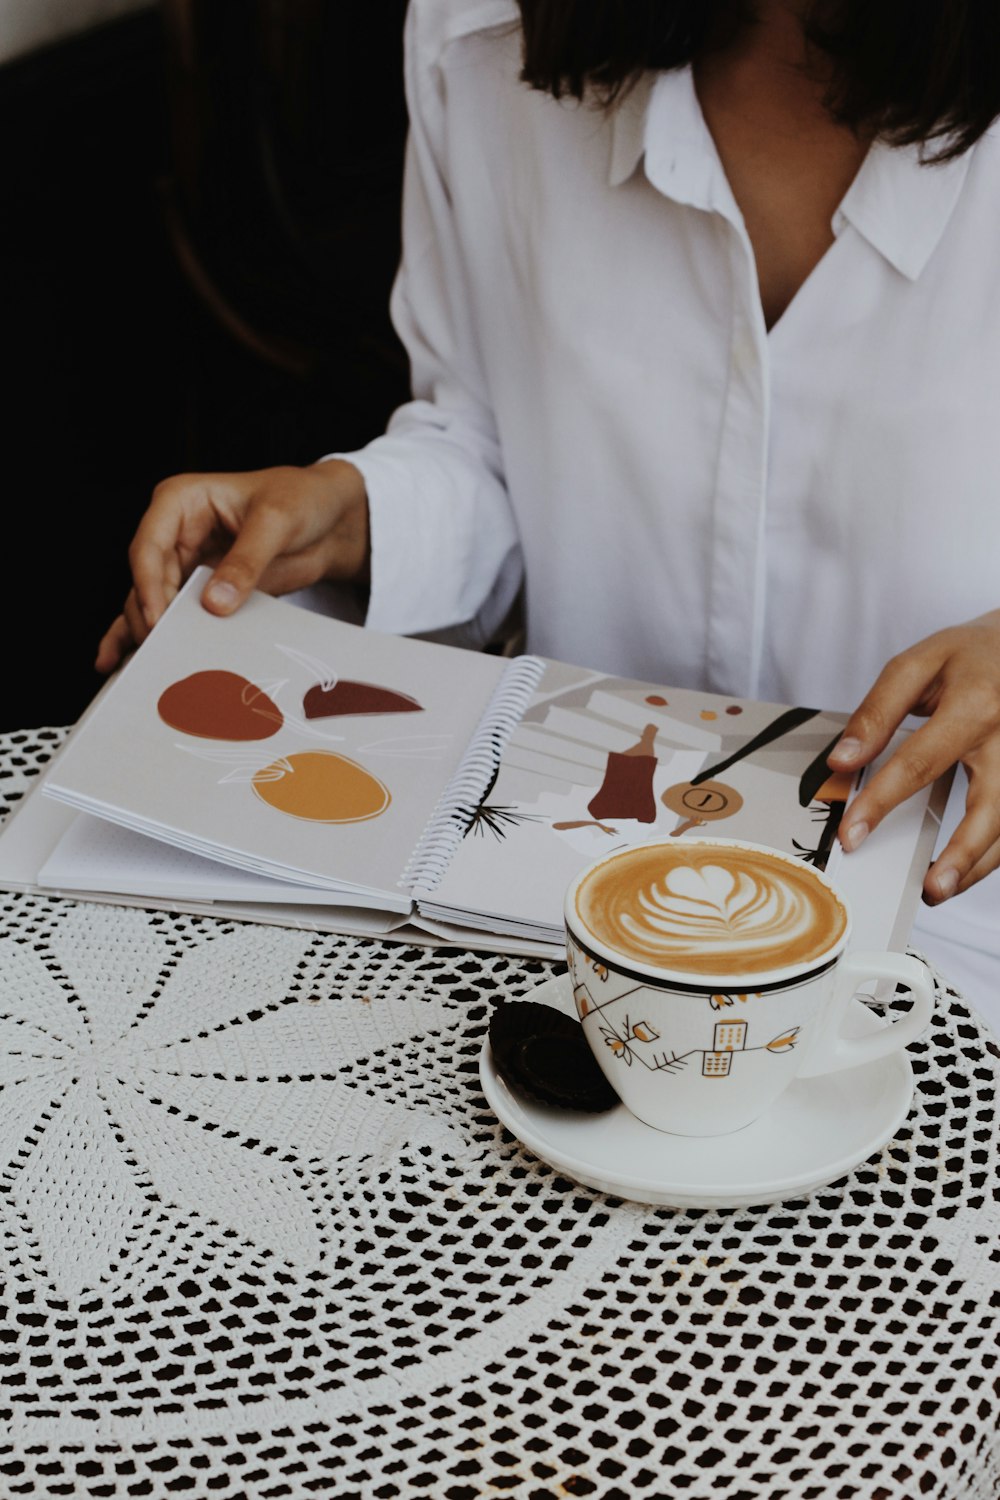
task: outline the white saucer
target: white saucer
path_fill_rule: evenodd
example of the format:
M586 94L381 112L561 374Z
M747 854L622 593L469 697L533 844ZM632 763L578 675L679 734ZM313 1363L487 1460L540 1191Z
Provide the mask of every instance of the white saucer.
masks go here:
M684 1137L658 1131L637 1120L621 1105L603 1113L591 1114L543 1105L509 1087L497 1072L487 1036L480 1057L480 1077L486 1098L502 1123L538 1157L576 1181L622 1198L683 1208L739 1207L773 1203L798 1197L844 1176L850 1169L878 1152L892 1137L909 1112L914 1087L912 1070L904 1050L857 1068L793 1083L766 1116L735 1133L711 1138ZM576 1015L565 976L558 976L520 997ZM862 1036L888 1024L857 1000L849 1011L844 1035Z

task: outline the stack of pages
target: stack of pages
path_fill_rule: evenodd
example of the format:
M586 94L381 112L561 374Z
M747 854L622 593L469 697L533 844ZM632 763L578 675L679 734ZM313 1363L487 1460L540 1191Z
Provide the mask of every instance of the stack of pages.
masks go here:
M213 618L197 602L207 574L198 569L153 633L91 706L40 783L0 835L0 884L317 928L552 956L562 953L562 893L579 868L598 855L651 837L717 834L762 842L827 869L852 903L859 947L905 946L948 789L943 782L896 810L856 854L844 858L835 831L859 780L829 774L825 759L845 720L840 714L635 682L531 656L507 658L368 631L260 594L229 619Z

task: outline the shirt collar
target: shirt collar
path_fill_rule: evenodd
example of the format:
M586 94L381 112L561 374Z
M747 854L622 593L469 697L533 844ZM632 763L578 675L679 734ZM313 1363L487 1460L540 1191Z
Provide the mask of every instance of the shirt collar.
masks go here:
M468 0L465 4L452 6L450 11L443 11L442 34L445 42L450 42L479 31L507 25L520 26L520 12L515 0Z
M893 147L881 141L874 142L833 218L834 233L839 235L845 223L850 223L889 263L910 280L917 280L944 232L961 191L975 146L953 160L941 163L923 163L921 146Z
M619 186L632 176L644 153L646 124L650 95L656 80L656 74L648 71L641 74L631 87L615 105L610 122L611 151L609 169L609 182L612 187Z
M739 218L725 175L699 105L690 68L644 74L616 107L612 118L609 182L616 187L629 180L644 157L646 176L659 191L674 200ZM902 274L913 281L918 278L944 232L961 191L974 147L948 163L922 163L920 146L894 147L875 141L834 216L832 229L837 236L848 223Z
M690 68L644 73L616 108L612 120L611 158L609 180L616 187L630 178L643 158L646 176L663 195L699 208L727 210L731 196L716 150L696 96Z

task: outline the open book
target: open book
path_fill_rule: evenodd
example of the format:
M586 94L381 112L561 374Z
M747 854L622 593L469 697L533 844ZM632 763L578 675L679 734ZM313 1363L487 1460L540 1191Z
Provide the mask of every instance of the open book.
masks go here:
M328 930L413 937L543 955L561 953L563 890L585 862L614 848L656 836L710 832L763 842L827 869L851 900L859 946L901 946L906 942L947 792L943 783L895 811L856 854L845 858L834 834L856 784L827 770L826 757L844 722L844 715L630 681L532 656L507 658L368 631L259 594L228 620L212 617L197 602L207 574L198 569L153 633L90 707L43 779L0 837L0 882L110 900L198 910Z

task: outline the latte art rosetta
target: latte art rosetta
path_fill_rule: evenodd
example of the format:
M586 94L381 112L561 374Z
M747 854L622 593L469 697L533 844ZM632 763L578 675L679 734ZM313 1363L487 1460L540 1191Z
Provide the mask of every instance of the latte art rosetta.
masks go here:
M677 851L656 847L626 851L596 869L579 890L576 909L598 943L605 944L637 962L693 973L758 972L814 960L839 940L846 928L846 913L838 898L813 872L779 856L741 847L719 851L719 846L692 846Z
M803 892L778 879L707 865L697 870L681 868L669 872L663 881L639 892L636 911L623 911L619 920L632 945L660 956L708 944L717 956L763 948L772 950L776 941L798 942L808 936L815 923L815 911Z

